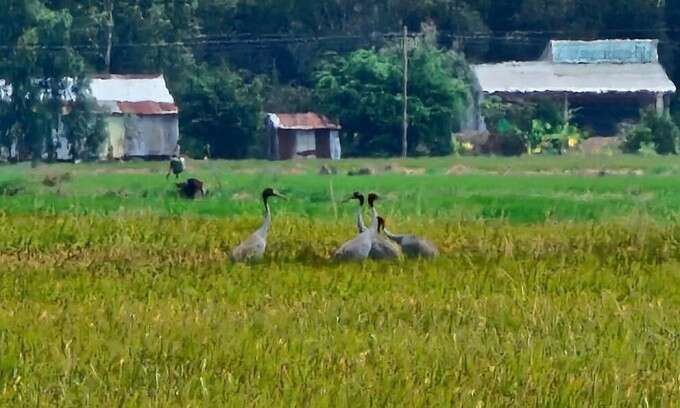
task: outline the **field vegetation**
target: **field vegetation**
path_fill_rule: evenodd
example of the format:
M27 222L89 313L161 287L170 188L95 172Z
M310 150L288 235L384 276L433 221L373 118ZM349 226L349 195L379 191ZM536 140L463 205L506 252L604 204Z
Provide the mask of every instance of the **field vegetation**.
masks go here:
M676 220L678 166L672 158L610 158L447 159L400 161L351 161L338 164L339 176L316 176L322 163L190 162L189 173L207 181L213 193L203 200L189 201L176 198L162 163L98 164L3 168L0 233L0 401L7 406L141 406L293 406L426 406L669 406L680 400L680 225ZM327 260L338 245L353 236L353 205L337 203L354 189L374 190L385 196L380 208L395 231L415 232L436 241L444 255L435 260L339 265ZM274 223L265 260L252 266L229 263L228 251L260 223L259 189L271 183L293 198L273 203ZM350 178L344 172L371 165L376 175Z

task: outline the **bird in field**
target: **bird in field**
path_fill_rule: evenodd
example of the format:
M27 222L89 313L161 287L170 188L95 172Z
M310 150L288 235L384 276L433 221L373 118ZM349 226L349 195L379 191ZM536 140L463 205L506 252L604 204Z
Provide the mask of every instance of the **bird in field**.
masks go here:
M437 246L429 240L411 234L405 235L397 235L392 233L386 228L382 231L388 239L399 246L401 250L407 257L416 258L435 258L439 253ZM374 204L376 198L369 194L368 202L374 217L378 216L377 210Z
M244 241L232 250L230 259L234 262L244 262L262 259L265 252L268 234L271 224L271 212L268 200L272 197L287 198L272 188L266 188L262 193L262 197L264 208L264 217L262 225L251 235Z
M179 175L184 172L185 168L185 161L184 157L172 156L169 163L169 169L165 179L169 178L170 174L174 174L177 179L179 179Z
M391 233L388 229L384 229L384 235L393 242L399 245L406 256L412 258L434 258L438 256L439 251L436 245L430 241L412 234L400 235Z
M401 258L402 254L402 250L398 245L382 236L381 233L385 227L385 219L378 216L377 210L375 207L375 202L379 197L373 193L369 193L368 202L371 209L372 215L375 218L379 220L379 226L378 233L373 237L371 251L370 249L369 258L377 260L392 260ZM358 218L357 223L360 232L365 229L365 227L362 220Z
M366 228L363 219L363 209L365 198L363 194L359 192L354 192L351 196L347 198L344 202L348 202L353 200L357 200L359 205L358 207L356 219L356 225L358 233L362 233Z
M334 257L336 261L362 261L367 259L371 251L373 238L378 234L380 220L376 219L373 220L370 228L359 234L353 239L345 243L335 252Z
M203 197L207 194L203 182L199 180L194 178L189 178L186 182L178 183L176 185L180 194L185 198L194 199L200 194L201 197Z

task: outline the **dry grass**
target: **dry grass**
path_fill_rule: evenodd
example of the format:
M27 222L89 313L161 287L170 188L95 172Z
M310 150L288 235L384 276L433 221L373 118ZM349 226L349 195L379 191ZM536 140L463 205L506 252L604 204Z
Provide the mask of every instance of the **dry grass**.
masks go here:
M229 248L259 224L257 218L42 216L25 215L0 218L0 401L6 405L112 406L117 405L206 406L244 405L255 406L325 405L346 406L451 406L546 406L665 406L680 400L680 226L642 219L619 223L550 223L535 225L477 222L410 222L398 228L423 234L439 243L444 254L439 260L380 264L335 265L326 259L336 246L353 235L350 217L337 221L309 221L299 217L276 217L266 260L256 265L233 265L226 260Z

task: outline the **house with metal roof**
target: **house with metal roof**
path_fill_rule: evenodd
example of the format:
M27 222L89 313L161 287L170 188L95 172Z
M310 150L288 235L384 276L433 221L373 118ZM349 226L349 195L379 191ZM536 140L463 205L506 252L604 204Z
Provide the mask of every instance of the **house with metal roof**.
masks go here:
M163 75L106 75L93 77L90 83L90 91L102 114L106 115L108 132L107 139L103 144L99 153L100 157L127 158L139 157L150 158L161 158L168 157L176 153L179 139L178 109L173 97L168 89Z
M100 159L112 158L116 159L140 157L145 158L165 158L177 153L179 136L178 111L175 101L168 88L163 75L100 75L91 77L89 93L95 100L98 113L104 116L107 127L107 137L99 148L98 155ZM65 136L62 122L53 131L53 137L57 145L56 154L58 160L68 160L72 158L71 146ZM64 89L61 93L61 98L64 104L63 114L69 115L70 110L69 105L76 97L74 78L63 78ZM13 86L0 78L0 99L5 100L12 98ZM0 149L0 157L15 157L17 153L16 143L9 149ZM36 78L36 82L44 81Z
M269 132L269 157L273 160L287 160L299 158L326 158L337 160L341 159L341 150L339 138L340 125L332 121L325 116L317 113L307 112L309 113L268 113L265 124Z
M669 105L671 96L677 89L670 79L659 61L658 40L599 40L595 41L551 41L540 60L534 61L473 65L472 68L476 78L476 106L474 129L483 131L485 127L480 113L479 104L484 98L493 95L508 99L527 98L549 98L562 104L565 117L569 114L571 108L577 108L574 119L578 124L591 128L595 133L604 134L616 132L616 123L629 118L637 117L641 108L652 106L662 113Z

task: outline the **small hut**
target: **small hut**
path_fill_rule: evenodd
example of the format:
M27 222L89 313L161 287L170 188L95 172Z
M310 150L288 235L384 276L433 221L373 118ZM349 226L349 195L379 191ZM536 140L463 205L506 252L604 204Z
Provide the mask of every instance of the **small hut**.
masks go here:
M339 138L340 125L329 120L326 116L315 113L268 113L266 121L266 125L269 132L269 157L273 160L286 160L302 158L326 158L336 160L341 159L341 150Z
M96 101L102 113L106 115L106 120L108 127L108 136L101 148L100 157L105 158L110 152L114 158L142 157L147 158L165 158L171 156L176 152L179 136L178 110L173 97L168 89L163 75L105 75L93 77L90 86L92 95Z

